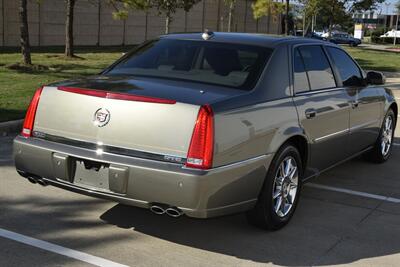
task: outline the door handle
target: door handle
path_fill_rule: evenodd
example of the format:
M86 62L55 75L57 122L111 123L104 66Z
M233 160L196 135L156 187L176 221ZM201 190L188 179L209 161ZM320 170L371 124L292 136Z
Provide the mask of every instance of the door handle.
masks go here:
M359 105L359 101L357 100L353 100L355 101L351 101L351 105L353 109L357 108Z
M316 117L316 113L317 114L315 109L307 109L305 112L306 118L309 119Z

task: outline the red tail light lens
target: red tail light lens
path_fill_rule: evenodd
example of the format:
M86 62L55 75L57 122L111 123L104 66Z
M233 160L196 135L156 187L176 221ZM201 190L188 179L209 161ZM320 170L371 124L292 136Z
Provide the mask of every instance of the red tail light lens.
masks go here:
M206 105L201 107L198 116L194 129L188 153L186 166L192 168L204 169L208 169L212 167L213 154L214 144L214 119L212 110L210 106Z
M27 111L23 125L22 133L21 134L25 137L31 137L32 135L33 128L36 112L38 105L39 101L43 88L38 88L40 89L37 89L33 97L27 110Z

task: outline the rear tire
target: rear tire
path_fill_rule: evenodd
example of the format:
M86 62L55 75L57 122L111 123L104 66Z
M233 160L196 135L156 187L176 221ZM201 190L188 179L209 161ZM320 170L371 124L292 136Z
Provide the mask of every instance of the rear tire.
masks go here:
M301 190L303 169L300 153L297 148L290 144L286 144L276 154L270 166L256 205L253 209L247 212L247 218L250 223L258 227L268 230L277 230L282 228L289 222L295 211L300 195Z
M389 109L383 121L379 136L377 140L374 145L373 149L366 154L367 159L373 162L378 163L382 163L388 160L391 154L393 145L393 138L396 124L396 120L395 115L392 109Z

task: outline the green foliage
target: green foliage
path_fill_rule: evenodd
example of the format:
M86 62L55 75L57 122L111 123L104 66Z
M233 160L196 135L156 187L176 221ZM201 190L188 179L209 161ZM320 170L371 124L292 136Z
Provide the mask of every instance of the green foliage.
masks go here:
M155 8L159 13L171 17L171 15L175 13L177 9L182 9L188 12L194 5L201 0L107 0L113 6L115 10L112 16L116 19L125 19L128 18L129 10L147 10L151 8Z
M254 19L259 19L265 16L268 16L268 14L276 15L277 14L283 13L285 9L285 5L284 3L276 2L272 0L256 0L252 3L253 15Z
M165 14L166 16L170 16L175 13L177 9L184 9L185 11L189 11L194 5L200 1L201 0L177 0L179 1L173 0L149 0L150 6L151 7L156 8L160 14Z
M362 12L364 11L373 10L377 9L378 5L386 1L384 0L358 0L360 1L353 0L352 7L352 11L358 11Z

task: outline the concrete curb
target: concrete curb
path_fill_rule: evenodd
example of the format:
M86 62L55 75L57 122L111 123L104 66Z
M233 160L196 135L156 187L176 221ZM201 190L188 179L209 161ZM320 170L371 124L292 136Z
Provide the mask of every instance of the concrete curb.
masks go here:
M0 123L0 136L6 136L12 133L16 133L21 131L23 122L23 118L22 120L17 120L5 122Z

